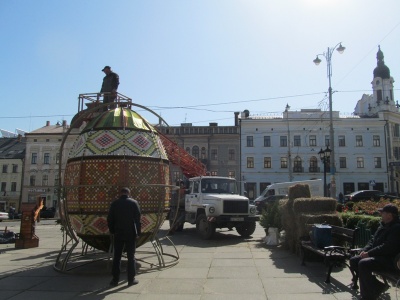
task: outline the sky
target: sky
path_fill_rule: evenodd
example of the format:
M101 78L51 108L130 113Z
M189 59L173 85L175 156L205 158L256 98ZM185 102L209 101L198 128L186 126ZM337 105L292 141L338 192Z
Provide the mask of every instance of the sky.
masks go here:
M342 55L335 50L332 57L333 110L351 116L359 98L372 92L373 70L376 66L376 54L380 45L393 78L400 80L400 0L281 0L277 1L259 0L67 0L0 0L0 53L2 68L0 84L3 105L0 111L0 129L16 132L16 128L29 132L44 126L48 120L52 124L66 120L68 124L78 111L78 94L99 92L104 74L100 71L107 64L120 76L119 92L131 98L134 103L148 107L162 117L171 127L190 122L195 126L206 125L212 122L227 126L234 126L234 112L248 109L251 116L281 116L288 103L291 111L303 109L317 109L328 110L327 92L328 88L327 65L324 56L320 65L316 67L313 62L317 55L334 48L341 42L346 49ZM134 108L152 123L157 123L157 117L140 108ZM399 99L399 86L394 82L394 100Z

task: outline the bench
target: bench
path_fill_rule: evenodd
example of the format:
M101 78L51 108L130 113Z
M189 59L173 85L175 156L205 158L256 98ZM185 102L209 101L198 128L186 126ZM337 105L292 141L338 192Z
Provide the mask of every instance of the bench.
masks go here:
M306 240L301 240L300 245L302 260L302 265L304 265L307 258L307 254L312 253L322 257L328 268L325 283L330 283L331 274L333 267L338 266L345 264L350 270L350 267L347 261L351 256L350 249L355 249L356 235L359 228L353 229L355 230L342 227L330 225L332 234L332 245L323 248L319 248L314 245L312 241ZM352 274L354 276L353 271Z

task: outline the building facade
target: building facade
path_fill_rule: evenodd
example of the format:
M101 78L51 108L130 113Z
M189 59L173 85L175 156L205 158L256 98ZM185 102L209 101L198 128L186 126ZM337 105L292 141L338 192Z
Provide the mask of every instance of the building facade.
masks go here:
M382 52L379 48L377 55L377 66L374 70L374 75L372 83L373 95L364 95L358 102L353 117L341 117L338 111L332 111L333 116L335 151L335 164L334 180L327 179L328 190L330 182L335 182L337 194L341 193L346 194L357 190L370 189L375 189L390 193L397 194L399 190L397 171L400 152L399 128L400 124L399 106L395 102L393 92L393 79L390 75L390 69L384 64ZM257 196L271 183L324 178L324 168L330 177L329 165L324 165L319 156L319 151L329 148L329 111L313 110L290 111L286 109L281 116L269 117L252 117L248 111L241 113L240 121L241 167L241 178L250 198Z
M24 137L18 136L19 137L0 138L0 180L1 187L0 198L0 211L8 212L9 208L12 207L18 211L21 203L21 186L23 175L26 141Z
M77 136L75 131L68 136L62 150L62 155L60 155L60 148L63 139L69 128L65 120L62 124L50 125L50 122L46 122L46 126L25 134L26 140L26 150L22 194L22 202L27 203L34 203L38 197L42 198L46 207L57 207L59 198L59 183L62 183L65 167L69 152ZM60 173L60 159L61 161L61 176Z
M235 113L235 126L220 126L216 123L210 123L209 126L194 126L190 123L184 123L180 126L162 127L158 127L160 132L176 143L190 154L201 161L206 167L208 173L213 176L222 176L235 178L239 179L240 163L239 129L238 122L238 113ZM172 180L175 181L184 178L178 166L172 166Z

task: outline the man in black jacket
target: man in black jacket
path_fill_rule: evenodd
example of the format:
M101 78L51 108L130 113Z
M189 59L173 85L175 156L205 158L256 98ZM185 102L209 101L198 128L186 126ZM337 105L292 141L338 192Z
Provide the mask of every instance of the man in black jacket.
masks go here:
M127 269L128 285L129 286L139 283L135 278L136 273L135 266L135 252L136 246L135 239L140 236L141 232L141 222L140 224L141 213L139 205L137 201L129 197L130 193L129 189L125 187L121 189L121 196L111 204L107 219L110 234L113 235L114 245L114 252L112 272L113 278L109 285L117 286L119 279L121 258L124 246L127 253L128 263Z
M372 238L362 250L360 254L350 259L350 267L359 277L361 299L377 299L381 293L385 291L386 286L373 275L373 271L381 271L386 270L388 271L395 270L395 264L394 260L396 255L400 253L400 225L398 213L398 208L394 205L388 204L380 209L382 220L381 224Z
M103 79L103 81L100 93L105 93L103 96L103 103L110 103L114 102L117 95L117 91L119 84L119 75L116 73L112 71L110 66L105 66L102 70L106 75ZM106 111L107 107L103 110ZM109 106L108 108L112 108L112 105L111 107Z

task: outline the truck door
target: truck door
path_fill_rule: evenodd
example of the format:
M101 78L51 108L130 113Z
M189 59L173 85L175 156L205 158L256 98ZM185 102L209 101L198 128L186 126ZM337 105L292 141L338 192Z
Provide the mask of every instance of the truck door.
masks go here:
M190 182L189 194L186 195L185 200L185 210L189 212L196 212L200 201L199 187L200 185L198 180L196 180Z

